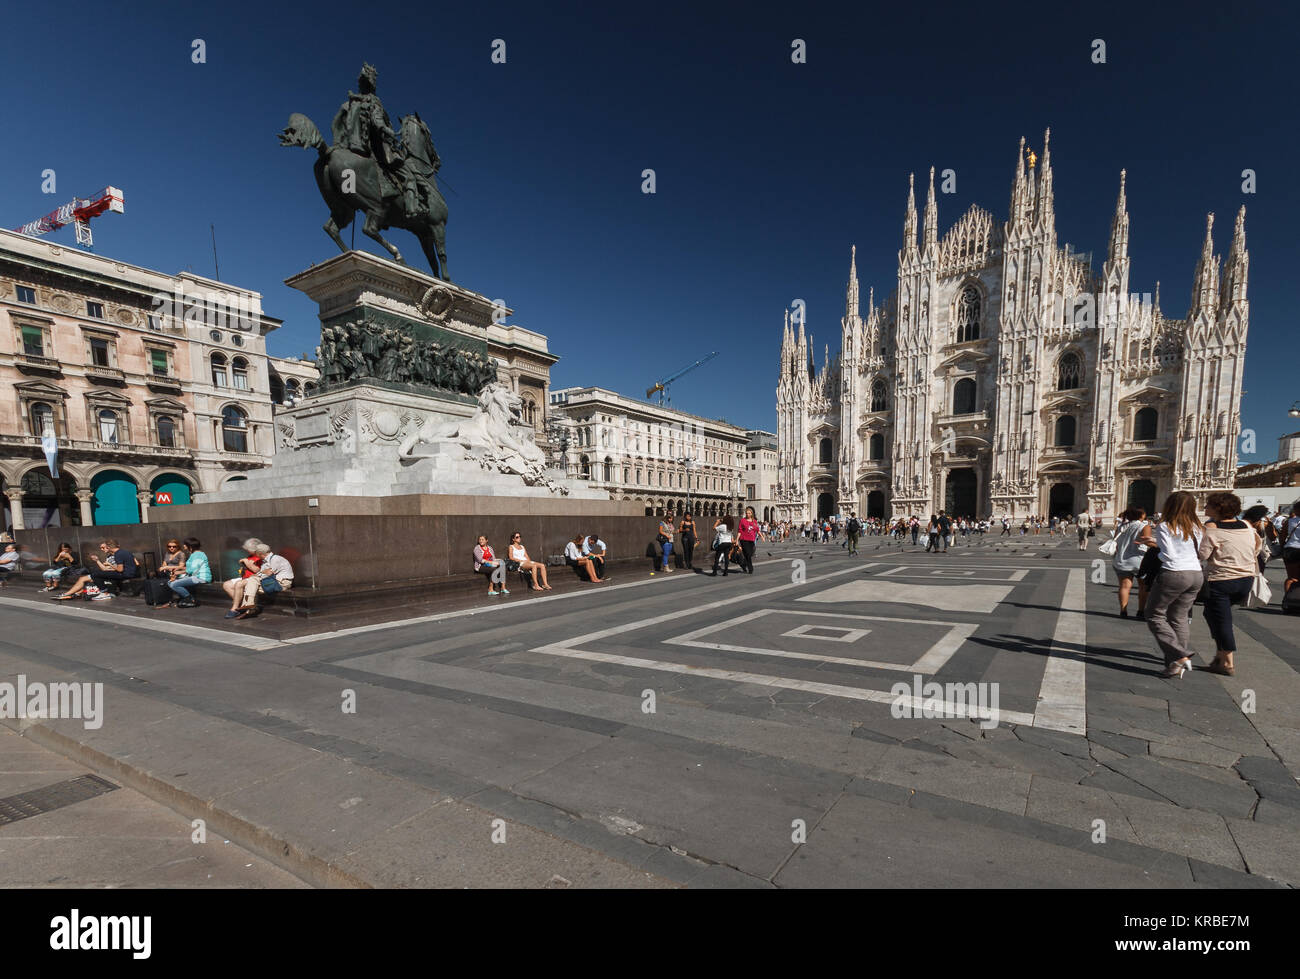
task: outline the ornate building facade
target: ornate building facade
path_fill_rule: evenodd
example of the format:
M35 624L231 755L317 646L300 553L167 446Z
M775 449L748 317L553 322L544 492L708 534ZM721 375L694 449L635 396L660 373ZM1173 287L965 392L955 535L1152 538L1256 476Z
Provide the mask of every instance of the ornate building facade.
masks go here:
M883 518L945 511L960 516L1072 515L1086 510L1109 518L1130 504L1157 511L1168 491L1189 490L1200 496L1233 486L1248 316L1244 206L1237 215L1226 262L1214 253L1210 214L1187 317L1176 321L1161 313L1158 282L1152 299L1130 294L1129 224L1123 171L1103 270L1057 242L1049 130L1038 169L1021 139L1007 222L974 205L940 238L933 168L921 226L910 183L894 293L878 307L871 289L863 305L853 249L839 355L814 366L812 338L787 310L778 379L778 513L796 520L842 512Z

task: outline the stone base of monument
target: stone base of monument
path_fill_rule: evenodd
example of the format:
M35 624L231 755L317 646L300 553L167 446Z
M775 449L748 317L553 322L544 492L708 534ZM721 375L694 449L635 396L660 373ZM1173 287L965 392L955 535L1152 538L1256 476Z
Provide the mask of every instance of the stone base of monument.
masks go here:
M277 448L271 467L247 472L246 478L226 485L219 493L206 495L205 503L268 500L311 495L374 497L431 494L472 496L541 497L608 500L608 493L590 488L584 481L566 478L558 469L544 470L544 481L501 470L484 446L467 447L454 439L438 438L413 445L408 456L400 454L404 443L418 432L430 433L474 420L478 406L454 398L402 392L362 384L320 394L275 414ZM532 430L518 424L514 441L531 442Z

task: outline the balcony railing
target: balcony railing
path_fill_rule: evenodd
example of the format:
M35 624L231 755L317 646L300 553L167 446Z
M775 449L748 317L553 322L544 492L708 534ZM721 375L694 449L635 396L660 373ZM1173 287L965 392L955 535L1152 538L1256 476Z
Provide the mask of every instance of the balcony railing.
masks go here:
M83 453L129 455L160 458L184 458L192 456L192 450L182 446L171 447L115 442L75 440L60 437L57 441L60 453ZM30 447L39 450L42 446L41 437L28 435L0 434L0 445L8 447Z
M16 365L21 369L31 369L56 373L62 373L60 362L56 359L34 354L23 353L16 356Z
M87 376L114 382L121 382L125 380L125 375L123 371L117 368L101 365L91 365L86 368Z

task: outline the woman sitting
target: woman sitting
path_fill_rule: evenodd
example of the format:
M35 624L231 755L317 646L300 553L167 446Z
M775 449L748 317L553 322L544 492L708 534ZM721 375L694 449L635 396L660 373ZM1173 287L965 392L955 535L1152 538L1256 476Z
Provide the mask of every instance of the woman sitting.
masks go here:
M565 558L568 565L573 568L580 578L585 574L590 581L594 583L601 581L597 574L595 565L591 558L583 555L581 548L586 535L578 535L565 546Z
M257 538L250 538L243 543L242 547L247 552L247 556L238 560L239 576L223 582L223 589L232 599L231 609L226 613L225 618L235 618L240 615L243 598L245 579L257 577L264 555L270 548Z
M65 542L59 544L59 550L51 563L51 567L42 573L46 591L54 590L64 578L69 570L77 564L77 559L72 550L71 544Z
M201 542L196 537L187 537L183 543L187 555L179 574L174 575L168 586L178 598L177 607L182 608L196 607L198 603L188 590L196 585L209 583L213 580L207 555L201 550Z
M489 597L495 597L509 594L504 581L504 569L503 562L495 556L486 536L480 535L473 552L475 572L487 575L489 579Z
M539 591L552 589L548 582L547 569L543 563L531 559L524 546L520 532L514 532L511 537L508 566L512 570L516 570L531 576L532 582L529 589Z

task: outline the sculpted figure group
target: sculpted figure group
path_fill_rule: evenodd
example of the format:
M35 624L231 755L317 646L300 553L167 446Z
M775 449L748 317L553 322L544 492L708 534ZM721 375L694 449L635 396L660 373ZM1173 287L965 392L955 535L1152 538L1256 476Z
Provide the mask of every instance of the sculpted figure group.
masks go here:
M362 322L322 327L321 345L317 349L323 385L327 388L358 377L412 384L475 395L495 377L495 367L480 354L433 342L421 341L398 329Z

